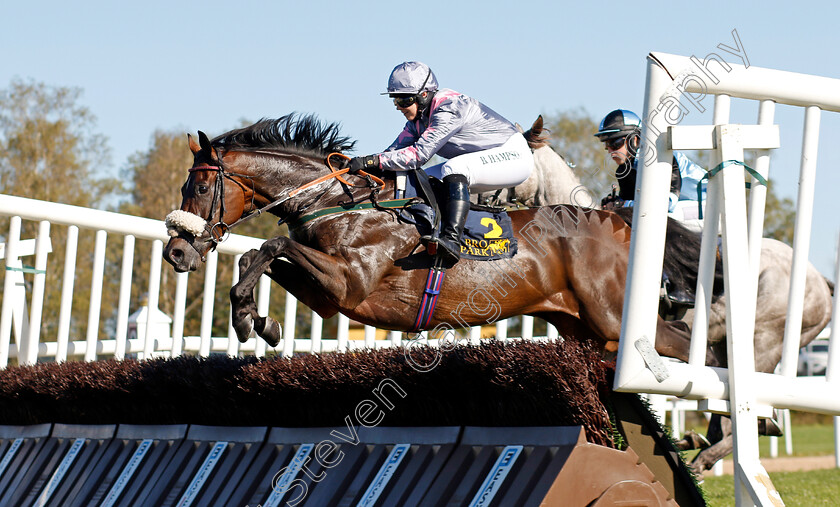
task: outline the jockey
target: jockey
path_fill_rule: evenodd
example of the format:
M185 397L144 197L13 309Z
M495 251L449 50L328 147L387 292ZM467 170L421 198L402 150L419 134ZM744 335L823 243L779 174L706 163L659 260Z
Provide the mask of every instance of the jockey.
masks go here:
M439 89L436 77L426 64L411 61L402 63L395 67L390 75L386 93L407 120L403 131L383 153L354 158L349 161L350 172L371 168L396 171L418 170L436 154L449 160L443 163L425 168L427 174L442 179L445 185L440 236L423 237L428 242L437 244L437 255L454 264L460 259L460 241L470 204L469 193L486 191L515 186L525 181L533 169L533 155L523 136L512 123L475 99L450 89Z
M641 141L641 120L636 114L628 110L618 109L611 112L601 121L598 132L593 134L605 143L605 148L617 166L616 175L619 187L619 195L612 194L604 198L601 203L603 209L612 209L632 206L635 193L638 160L636 156ZM672 171L668 210L669 216L679 221L688 228L698 232L702 230L703 222L699 213L697 185L707 172L681 152L673 152ZM674 288L670 282L667 273L663 272L663 288L669 302L684 305L693 304L693 298L679 289ZM705 181L701 188L701 205L705 208L706 190Z
M618 109L611 112L601 121L598 132L593 134L605 143L605 148L617 166L615 174L619 185L618 195L612 194L604 198L601 203L604 209L632 206L635 192L638 161L636 155L641 140L641 119L630 110ZM673 155L671 184L669 199L669 216L680 221L690 229L697 231L702 229L703 222L699 215L698 196L697 186L706 173L705 169L692 161L683 153L675 151ZM702 206L705 207L706 192L706 182L701 186Z

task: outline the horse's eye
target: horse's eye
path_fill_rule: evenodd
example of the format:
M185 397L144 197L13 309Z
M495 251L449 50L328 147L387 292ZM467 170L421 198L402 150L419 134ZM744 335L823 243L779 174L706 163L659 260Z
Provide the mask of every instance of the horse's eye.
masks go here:
M207 193L209 189L207 185L198 185L197 188L197 193L200 194L205 194Z

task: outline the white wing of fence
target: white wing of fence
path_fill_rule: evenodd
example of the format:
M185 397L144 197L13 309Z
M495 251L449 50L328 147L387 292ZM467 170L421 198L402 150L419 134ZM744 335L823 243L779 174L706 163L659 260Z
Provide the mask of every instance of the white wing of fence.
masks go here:
M840 111L840 80L731 64L722 65L710 55L706 61L655 52L648 59L642 150L644 160L637 187L622 327L614 389L622 391L657 393L699 400L706 409L730 414L735 429L736 497L738 504L771 505L777 496L758 459L757 417L769 415L772 406L840 415L837 332L831 332L831 362L825 378L795 378L813 202L820 111ZM770 150L779 146L778 127L772 124L775 103L805 107L805 119L795 229L792 274L781 374L756 373L753 344L758 266L764 206L764 190L753 181L748 221L743 167L731 164L709 180L695 319L689 363L670 361L640 353L639 344L654 341L666 226L666 208L660 204L667 202L673 149L712 149L714 166L725 160L743 160L744 149L760 150L756 169L766 177ZM727 344L729 369L705 367L706 335L719 222L722 236L727 308ZM698 100L707 94L715 96L713 126L677 127L673 110L681 100ZM757 125L750 126L729 124L730 96L760 101Z
M173 315L166 315L158 310L161 291L161 269L172 269L162 265L162 247L169 237L162 221L85 208L4 195L0 195L0 214L10 217L5 243L0 244L0 258L5 258L6 270L0 314L0 369L16 358L20 364L32 364L41 359L61 361L74 357L90 360L112 357L120 359L131 353L139 358L194 353L204 356L214 353L266 355L266 342L255 337L240 345L230 323L224 336L212 336L215 286L230 287L238 278L238 260L242 254L261 245L264 240L234 234L207 256L201 308L201 323L197 333L185 334L188 273L176 274ZM259 314L283 315L284 339L275 352L287 356L303 352L323 352L396 346L402 343L403 333L364 326L361 339L354 339L349 319L339 315L337 337L324 337L322 318L312 312L309 336L304 336L295 331L299 305L295 298L286 293L284 308L269 308L272 281L263 275L256 294ZM57 227L67 228L59 314L42 316L45 275L52 246L49 233ZM71 316L81 319L72 312L75 292L82 288L76 285L76 270L90 255L93 263L86 331L84 336L70 336ZM148 301L141 309L131 302L134 262L136 255L149 255L148 285L140 289L148 295ZM120 250L118 290L112 294L103 292L106 270L106 253L110 250ZM547 335L534 337L534 318L522 317L518 327L524 339L556 339L557 331L543 322ZM93 252L78 252L79 229L96 231ZM22 221L37 222L36 238L20 239ZM233 279L217 280L218 262L232 263ZM101 315L102 299L117 301L116 317ZM508 340L508 321L500 321L494 325L496 338ZM469 330L469 341L476 344L484 331L478 327ZM152 241L150 251L137 252L136 240ZM35 255L34 267L23 264L21 259ZM42 336L44 327L57 330L54 336ZM24 275L31 275L32 282L24 282ZM44 319L51 319L52 326L44 326ZM104 320L116 320L109 326L103 324ZM437 340L427 340L433 346ZM274 284L274 290L283 290Z

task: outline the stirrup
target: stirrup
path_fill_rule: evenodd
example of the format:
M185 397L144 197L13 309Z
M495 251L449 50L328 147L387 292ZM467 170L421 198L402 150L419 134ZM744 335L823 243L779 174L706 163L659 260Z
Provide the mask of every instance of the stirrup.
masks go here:
M433 256L437 254L437 243L440 237L433 233L433 234L424 235L420 237L420 242L426 249L429 254Z
M439 238L435 242L431 242L426 246L430 254L435 255L441 258L445 261L453 263L460 261L460 247L457 243L453 243L456 248L455 250L444 241ZM431 248L428 248L432 245L435 245Z

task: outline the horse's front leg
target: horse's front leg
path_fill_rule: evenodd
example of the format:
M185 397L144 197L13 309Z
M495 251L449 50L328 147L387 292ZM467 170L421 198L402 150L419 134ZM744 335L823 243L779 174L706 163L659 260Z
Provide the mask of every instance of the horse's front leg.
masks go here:
M245 343L248 339L252 329L256 329L257 333L265 339L267 343L273 347L278 346L282 331L278 324L271 319L272 324L259 316L254 298L254 289L260 277L274 260L273 256L262 247L258 250L252 250L244 254L239 260L240 278L230 291L232 322L235 331L240 342Z
M321 314L333 314L338 311L338 303L343 302L352 306L362 300L369 291L368 284L361 277L350 277L346 261L297 243L287 237L283 236L266 241L259 249L246 253L240 260L240 279L230 292L232 306L233 326L240 341L246 341L252 328L271 345L276 346L281 337L280 325L269 317L259 317L253 293L260 276L270 270L269 275L288 291ZM352 287L354 298L351 302L348 297Z

